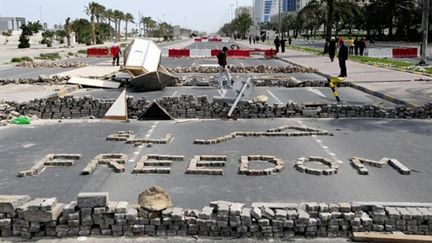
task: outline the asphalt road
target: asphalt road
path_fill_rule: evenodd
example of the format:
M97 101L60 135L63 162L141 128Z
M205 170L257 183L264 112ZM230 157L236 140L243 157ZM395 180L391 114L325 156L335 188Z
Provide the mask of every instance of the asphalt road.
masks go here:
M294 88L272 87L256 87L251 93L250 97L252 98L261 95L266 95L269 99L268 103L272 105L276 103L284 106L287 103L313 103L336 104L337 102L332 93L331 89L323 87L315 88ZM221 93L219 89L215 87L167 87L163 91L143 92L136 92L132 89L128 89L128 95L138 99L145 96L148 100L154 100L166 96L172 96L179 97L184 94L192 94L198 96L207 96L208 100L211 102L214 96L221 96ZM339 93L343 104L360 105L368 104L383 105L389 107L395 106L395 104L374 96L370 95L349 87L344 87L342 88L338 88ZM122 91L122 89L107 90L95 89L80 89L69 94L78 97L89 95L93 97L111 99L116 99ZM235 97L234 91L228 88L225 97Z
M165 67L182 67L205 66L211 65L215 66L218 65L217 58L207 59L180 59L166 58L162 58L161 65ZM276 67L283 67L289 65L285 62L277 59L249 58L251 59L232 59L230 58L227 60L229 65L246 66L255 66L264 65Z
M233 42L195 42L185 48L188 49L221 49L224 47L231 49L231 45L233 45L234 44L239 46L241 50L242 49L248 49L248 48L240 44Z
M37 78L41 75L47 75L49 76L54 75L74 69L75 68L36 68L16 67L12 67L8 66L0 69L0 79L7 79L30 78ZM95 58L79 57L70 58L58 61L59 62L83 62L89 65L96 65L107 61L110 58Z
M74 123L50 121L52 125L35 125L16 127L0 128L0 165L0 194L28 194L34 197L58 197L60 201L74 200L79 192L88 191L110 191L110 200L124 200L134 203L139 193L152 185L158 185L167 189L172 198L174 205L186 208L201 208L213 200L224 200L247 203L258 202L306 202L310 201L325 202L356 201L413 202L430 202L432 198L432 167L430 161L432 126L431 121L399 120L374 120L362 119L356 120L274 119L225 121L217 120L203 120L118 123L89 121ZM227 134L234 131L262 131L282 125L304 125L333 132L335 136L276 138L268 137L240 138L216 145L193 145L193 139L207 139ZM285 170L273 176L255 177L237 175L240 156L253 154L273 155L285 161ZM135 175L131 174L135 161L144 154L156 154L185 155L185 161L174 162L169 175ZM38 176L22 178L16 176L18 171L30 168L37 161L50 153L80 153L83 157L74 166L66 168L48 168ZM339 174L327 177L302 174L293 168L296 159L303 156L317 156L328 157L341 162ZM190 160L194 155L228 155L228 160L222 176L186 175L185 171ZM101 166L91 176L81 176L80 172L93 157L102 153L127 153L133 161L126 164L126 172L121 174L114 173L108 168ZM375 160L385 157L396 158L414 171L410 176L401 175L391 167L379 168L368 167L370 175L361 177L350 165L348 161L353 155ZM170 144L141 148L119 142L105 141L106 136L121 130L134 130L138 137L144 137L152 130L151 138L160 138L170 132L175 138Z

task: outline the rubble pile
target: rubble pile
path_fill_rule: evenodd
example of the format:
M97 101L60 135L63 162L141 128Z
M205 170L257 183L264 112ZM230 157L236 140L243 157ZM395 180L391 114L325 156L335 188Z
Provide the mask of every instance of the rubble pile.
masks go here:
M427 119L432 117L432 103L412 108L400 105L395 107L384 107L376 105L356 105L334 104L304 104L288 103L284 105L246 102L240 102L234 112L233 117L246 119L255 118L289 118L293 117L322 118L375 118L398 119L409 119L413 118L422 119ZM7 103L11 106L14 107L19 114L26 115L36 115L43 119L81 118L90 117L101 118L114 102L114 100L104 99L98 99L87 96L78 98L70 96L65 96L60 98L56 97L45 99L37 99L27 103ZM179 97L164 97L156 100L173 118L224 118L232 105L219 101L209 102L206 96L183 95ZM144 97L137 99L129 97L127 101L128 105L128 113L130 118L137 119L143 114L150 105L151 102Z
M231 73L316 73L317 71L316 69L304 67L289 65L282 67L276 67L264 65L254 66L246 66L228 65L228 69L229 69ZM168 71L172 73L219 73L219 66L207 67L197 66L195 67L183 67L167 68Z
M15 107L10 106L9 104L3 103L0 100L0 127L5 126L9 123L9 121L16 117L20 115L21 114L15 111Z
M0 86L4 85L13 84L28 84L47 85L51 85L66 84L70 77L66 76L56 76L58 75L51 76L41 75L37 78L27 78L7 79L0 79Z
M34 68L80 68L85 67L89 64L82 62L55 62L41 61L37 62L33 61L24 61L26 62L22 62L16 65L17 67Z
M432 207L425 205L414 204L394 205L389 206L385 203L362 204L341 202L342 203L253 203L250 207L244 204L225 201L214 201L200 210L172 207L169 198L161 192L157 195L157 201L150 198L152 207L144 207L150 203L141 204L145 195L140 195L140 205L134 206L125 201L110 201L108 193L88 193L78 193L77 200L66 204L58 202L56 198L38 198L32 199L28 196L0 196L0 233L2 237L14 236L29 239L33 237L65 237L88 236L178 236L270 238L284 239L288 240L298 236L303 237L349 237L355 232L385 232L400 231L407 234L426 235L432 233Z

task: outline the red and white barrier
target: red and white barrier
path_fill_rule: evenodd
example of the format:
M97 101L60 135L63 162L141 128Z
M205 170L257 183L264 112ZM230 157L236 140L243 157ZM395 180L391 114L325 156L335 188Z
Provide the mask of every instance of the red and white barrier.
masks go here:
M227 37L219 38L221 37L213 37L209 38L203 37L196 37L195 39L194 37L194 42L220 42L227 43L231 41L231 38Z
M379 48L367 49L367 56L369 57L384 58L415 58L419 56L418 49L418 48L413 47L415 48Z
M87 57L111 57L111 53L110 49L106 47L101 47L103 48L88 48L87 51Z
M166 49L162 51L162 56L172 58L209 58L216 57L221 50L215 49ZM275 57L276 51L272 49L266 49L268 50L260 49L247 49L245 50L242 49L238 50L228 50L228 58L251 58L251 56L255 56L260 55L267 59Z

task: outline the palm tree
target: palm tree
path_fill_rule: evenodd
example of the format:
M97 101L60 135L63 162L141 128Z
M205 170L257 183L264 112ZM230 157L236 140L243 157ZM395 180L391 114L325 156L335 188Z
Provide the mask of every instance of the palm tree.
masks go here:
M67 46L69 47L71 46L70 37L71 37L70 35L73 30L72 29L72 25L70 20L71 20L69 16L65 21L65 25L64 27L66 34L67 42Z
M110 28L110 38L112 38L112 32L111 21L115 20L114 19L114 14L112 9L106 9L103 15L103 16L107 21L108 19L108 24Z
M144 32L144 37L146 36L148 28L149 28L149 24L152 19L151 17L142 17L141 22L143 24Z
M124 13L122 11L116 10L114 12L114 19L116 27L115 29L116 31L116 35L118 40L120 40L121 36L121 22L124 18Z
M104 18L104 14L106 10L105 6L98 4L97 5L95 11L96 22L99 24L101 19L102 21Z
M127 41L128 35L128 24L129 22L134 23L135 23L134 20L134 16L130 13L126 13L124 17L124 21L126 22L126 28L125 33L126 39Z
M84 11L90 18L92 26L92 43L93 45L96 44L96 34L95 21L95 17L97 10L100 5L98 3L94 2L90 2L87 7L86 5L85 7L85 11Z

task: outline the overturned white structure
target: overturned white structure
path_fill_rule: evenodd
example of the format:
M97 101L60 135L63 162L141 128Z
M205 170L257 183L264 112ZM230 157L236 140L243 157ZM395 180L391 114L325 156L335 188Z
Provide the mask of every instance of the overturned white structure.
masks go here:
M160 65L160 61L162 52L158 46L152 41L144 39L135 39L131 45L126 48L124 57L125 63L125 68L132 77L130 84L132 86L137 90L142 91L150 91L161 90L168 86L175 86L177 82L176 78L170 74L167 70Z

